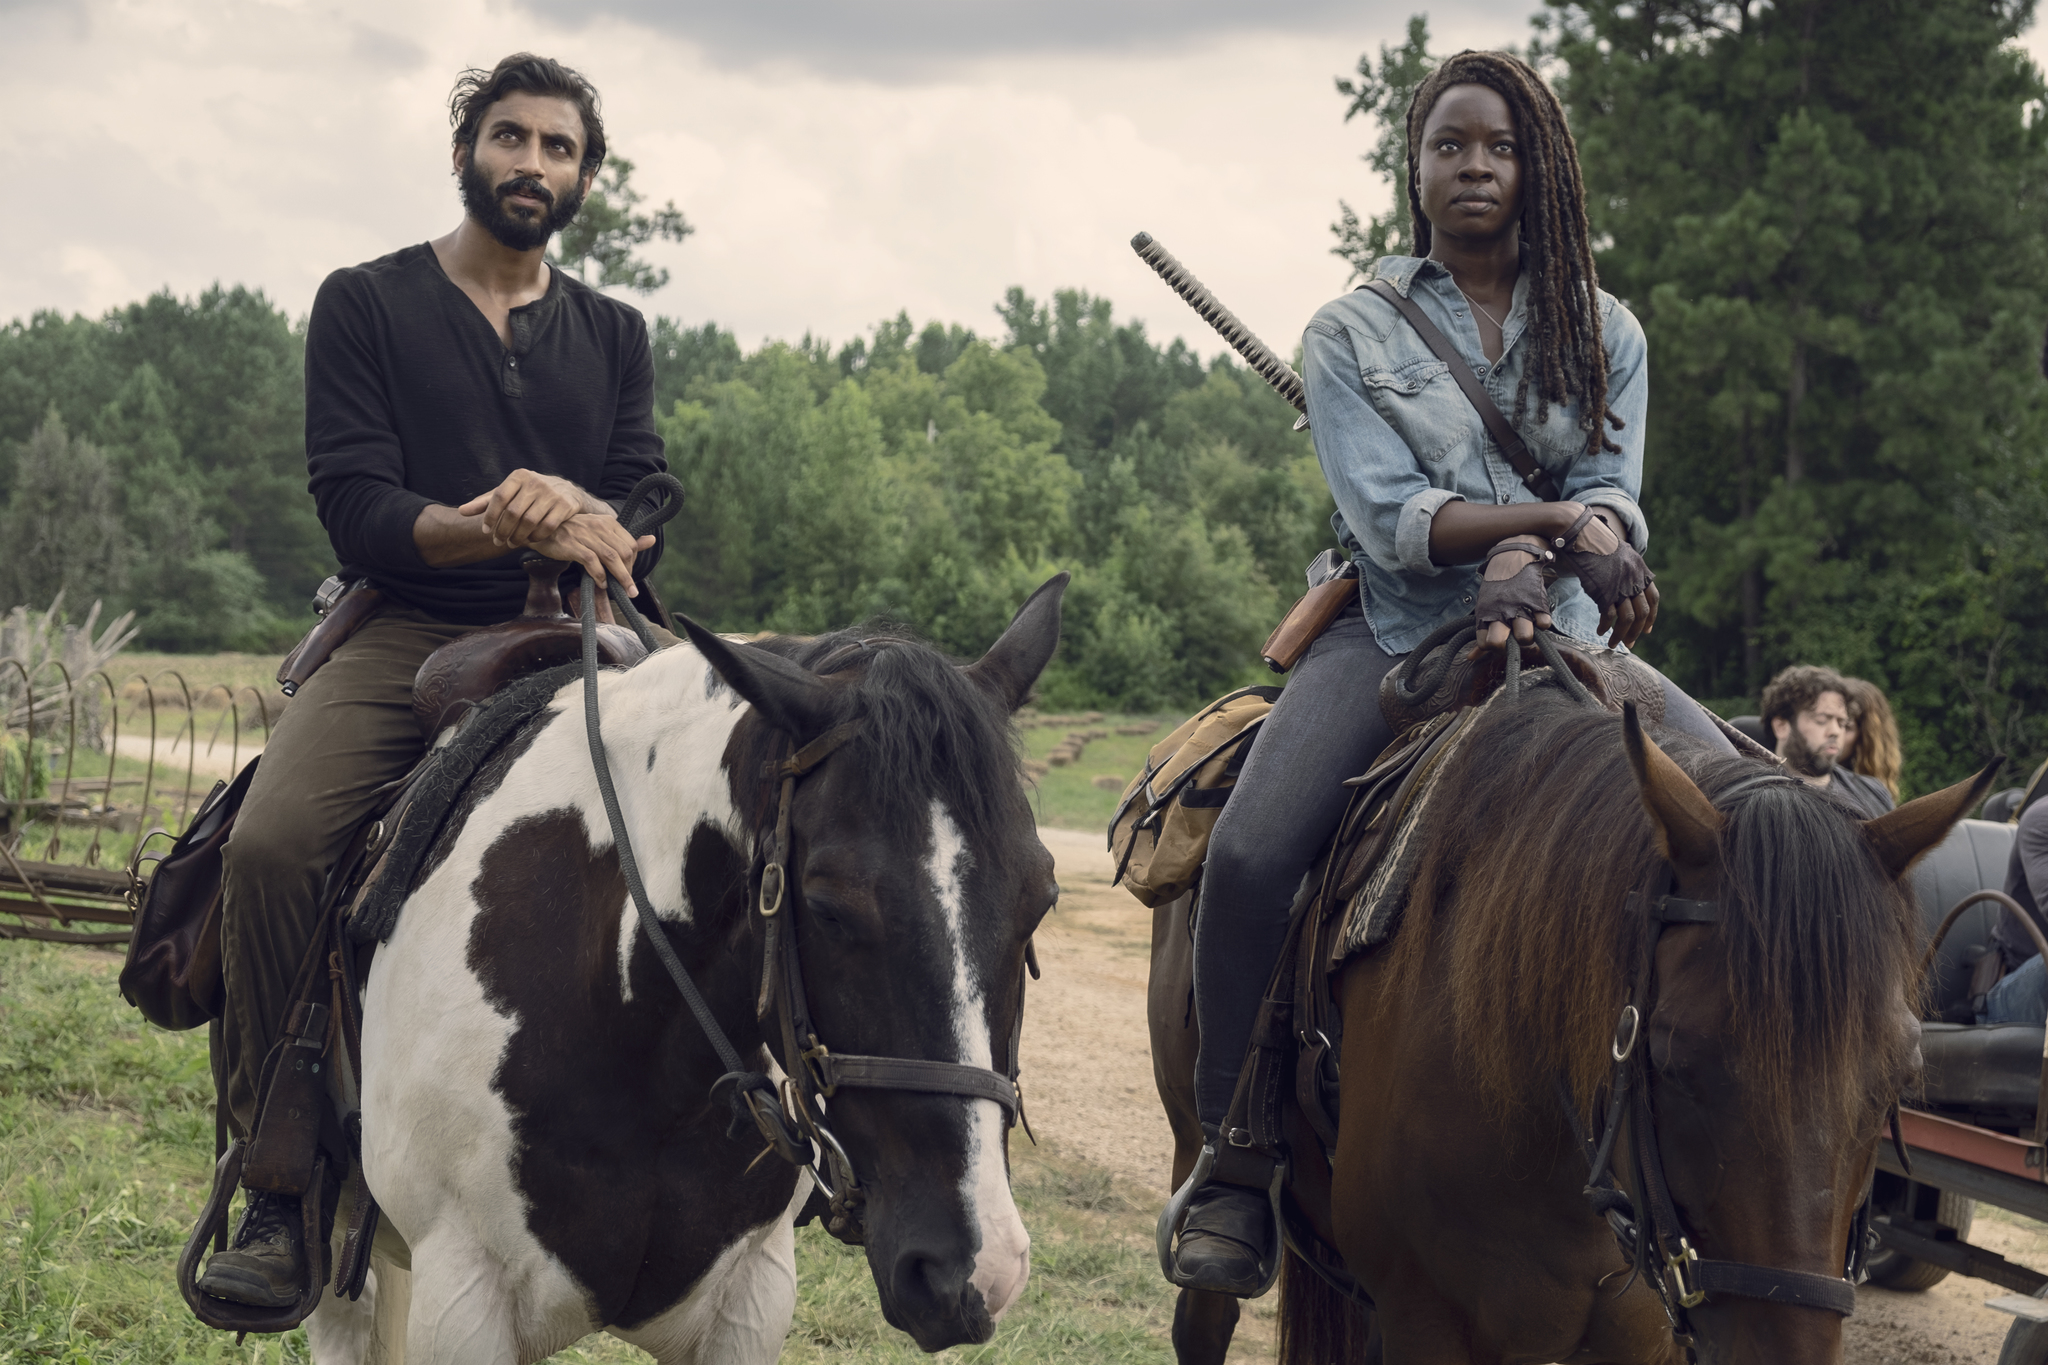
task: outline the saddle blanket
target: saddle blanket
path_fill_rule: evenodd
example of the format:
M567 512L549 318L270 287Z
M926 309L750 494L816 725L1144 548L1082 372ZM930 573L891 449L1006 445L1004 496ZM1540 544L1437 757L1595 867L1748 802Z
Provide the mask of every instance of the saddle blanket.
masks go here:
M419 870L456 805L477 774L511 736L543 710L566 684L580 676L581 664L571 663L533 674L512 683L467 714L452 735L429 753L392 812L384 817L390 831L381 850L370 850L373 863L358 893L348 926L350 940L359 945L389 939Z
M1359 799L1366 802L1385 801L1387 808L1376 817L1395 821L1392 831L1380 841L1378 859L1342 908L1342 919L1328 965L1333 969L1349 958L1389 941L1398 929L1410 895L1412 881L1425 843L1422 834L1431 815L1442 778L1488 709L1498 703L1504 692L1498 689L1477 705L1458 713L1452 724L1419 760L1417 770L1391 795L1362 788ZM1550 670L1543 668L1523 672L1522 687L1530 687L1548 678ZM1360 873L1347 867L1345 883L1355 883ZM1337 853L1347 859L1355 849ZM1368 836L1376 819L1366 823Z

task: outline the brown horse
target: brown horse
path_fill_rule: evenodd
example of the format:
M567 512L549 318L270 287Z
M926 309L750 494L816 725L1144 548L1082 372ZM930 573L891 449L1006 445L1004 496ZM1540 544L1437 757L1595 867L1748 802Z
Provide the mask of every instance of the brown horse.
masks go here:
M1298 1113L1289 1118L1289 1200L1377 1308L1363 1311L1290 1256L1280 1290L1284 1365L1366 1360L1412 1365L1523 1361L1653 1363L1684 1361L1839 1362L1841 1313L1717 1289L1697 1302L1699 1266L1669 1270L1661 1253L1681 1246L1706 1261L1756 1268L1748 1283L1820 1287L1840 1301L1886 1111L1918 1069L1914 919L1898 878L1980 798L1993 770L1860 826L1819 790L1673 736L1668 756L1637 724L1536 685L1512 706L1492 706L1444 773L1402 928L1392 943L1341 966L1333 985L1344 1023L1337 1147L1328 1153ZM1150 1009L1157 1081L1177 1135L1176 1187L1198 1154L1185 904L1156 912ZM1588 1194L1588 1145L1617 1120L1610 1167L1619 1190L1665 1210L1639 1272ZM1173 1335L1182 1365L1222 1361L1238 1314L1234 1300L1184 1290ZM1609 1107L1619 1052L1635 1059L1639 1104ZM1701 921L1661 925L1643 909L1668 892Z

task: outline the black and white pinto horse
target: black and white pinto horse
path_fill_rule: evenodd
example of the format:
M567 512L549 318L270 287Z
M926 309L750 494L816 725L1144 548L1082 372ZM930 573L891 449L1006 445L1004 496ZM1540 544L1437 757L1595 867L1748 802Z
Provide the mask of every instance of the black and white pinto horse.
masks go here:
M316 1360L453 1365L536 1361L599 1329L639 1346L663 1363L774 1361L796 1305L793 1221L814 1187L811 1176L768 1153L752 1128L729 1137L732 1111L710 1092L723 1068L640 929L594 777L576 681L479 774L430 859L366 985L361 1156L368 1183L403 1247L380 1238L370 1289L354 1304L330 1295L307 1325ZM834 1051L1011 1068L1027 941L1058 892L1023 793L1010 721L1057 644L1063 575L1038 590L983 659L963 667L915 640L838 635L735 646L703 632L600 680L605 747L632 846L657 918L742 1057L775 1078L773 1020L756 1017L764 950L749 907L749 869L776 817L775 761L854 717L860 730L794 789L787 893L817 1033ZM1008 1189L1007 1112L991 1098L843 1087L828 1113L865 1193L865 1248L886 1318L928 1350L987 1339L1028 1278L1028 1238Z

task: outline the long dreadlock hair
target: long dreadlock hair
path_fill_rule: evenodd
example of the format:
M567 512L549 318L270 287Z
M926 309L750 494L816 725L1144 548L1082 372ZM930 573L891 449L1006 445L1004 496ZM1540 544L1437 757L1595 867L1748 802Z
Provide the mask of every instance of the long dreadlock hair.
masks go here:
M1466 50L1446 60L1416 88L1406 119L1409 205L1418 256L1430 254L1433 230L1421 207L1418 156L1426 121L1442 92L1457 84L1481 84L1501 94L1514 119L1522 150L1521 229L1530 281L1528 301L1537 349L1536 365L1523 369L1512 419L1518 426L1527 410L1532 368L1538 380L1538 423L1547 421L1550 404L1578 403L1589 453L1618 449L1601 427L1601 416L1618 431L1624 423L1607 408L1608 365L1599 313L1597 281L1576 146L1559 101L1543 79L1523 61L1506 53Z

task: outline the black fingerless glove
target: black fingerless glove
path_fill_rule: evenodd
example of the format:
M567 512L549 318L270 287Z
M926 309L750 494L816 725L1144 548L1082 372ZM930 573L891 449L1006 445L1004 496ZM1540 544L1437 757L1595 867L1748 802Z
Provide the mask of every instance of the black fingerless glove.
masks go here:
M1601 555L1586 551L1565 550L1558 553L1561 572L1578 576L1583 590L1603 614L1620 603L1641 595L1654 579L1654 574L1632 546L1624 540L1611 554Z
M1525 540L1517 539L1496 544L1485 557L1488 564L1498 555L1509 552L1529 553L1538 557L1512 576L1495 582L1482 576L1475 600L1475 619L1481 631L1496 621L1511 625L1518 620L1535 620L1536 616L1550 612L1548 592L1540 566L1549 558L1549 552Z

